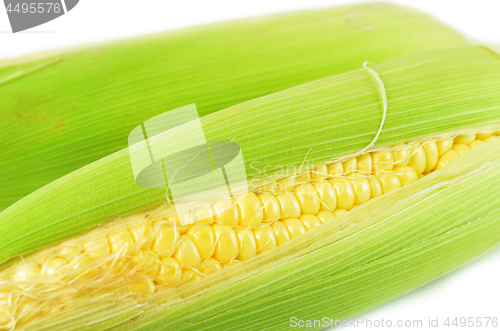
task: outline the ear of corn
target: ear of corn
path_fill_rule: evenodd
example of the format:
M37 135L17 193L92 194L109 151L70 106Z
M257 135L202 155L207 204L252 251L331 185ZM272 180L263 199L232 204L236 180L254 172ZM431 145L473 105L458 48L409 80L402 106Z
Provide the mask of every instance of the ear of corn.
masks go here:
M500 238L500 214L497 197L498 178L500 167L500 141L496 140L471 152L442 170L398 191L394 191L351 212L345 223L354 224L342 231L336 232L343 225L330 223L304 234L294 245L278 247L267 255L234 267L206 282L201 281L187 285L182 291L169 293L176 298L146 313L146 318L121 329L147 330L236 329L250 326L256 329L284 330L289 328L291 316L303 319L320 319L325 316L335 319L349 318L409 291L454 268L497 244Z
M0 255L5 263L0 274L0 300L20 325L47 315L41 323L25 327L32 330L103 329L117 326L126 329L231 329L248 320L254 328L262 328L260 320L244 317L260 315L275 329L286 328L289 320L282 321L284 312L300 312L311 315L327 312L337 318L358 313L421 284L487 249L499 240L496 222L498 205L494 193L500 167L498 135L500 131L500 60L495 52L482 47L464 47L423 53L322 79L211 114L202 119L207 141L235 140L244 152L251 190L267 189L275 195L277 210L261 209L266 196L250 194L238 202L237 223L227 216L224 224L215 224L217 216L204 209L192 212L199 222L178 230L168 226L168 208L147 209L166 202L164 189L140 189L132 178L128 150L123 150L48 185L0 213L2 243ZM326 195L313 187L322 200L309 199L308 183L319 184L325 175L337 201L328 205L337 218L325 221L320 214L321 202L328 208ZM56 245L25 258L27 268L17 268L25 263L12 258L85 232L89 233L66 242L63 251ZM400 147L403 142L443 135L447 136L415 146ZM51 281L43 291L33 291L39 273ZM189 134L182 128L170 130L169 139L189 139ZM320 291L338 289L339 303L330 303L331 294L323 296ZM293 193L275 193L274 184L293 187ZM113 218L141 211L132 216L88 230ZM442 264L441 257L468 251ZM325 308L318 308L309 292L317 295ZM410 277L407 273L414 264L422 269ZM391 279L399 275L405 279L404 287ZM373 177L380 186L376 191L366 175ZM380 284L369 275L376 274L388 282ZM368 146L377 151L354 156ZM161 143L161 135L150 138L150 144ZM280 221L263 224L269 214ZM66 277L74 269L80 280ZM461 198L467 203L451 209ZM399 270L395 265L407 263L407 269ZM201 272L206 276L188 284ZM279 235L277 225L282 224L284 229ZM358 288L373 292L359 294ZM282 172L281 165L293 166ZM121 253L131 258L118 259Z
M27 326L26 330L101 330L111 327L126 330L217 329L237 329L246 325L259 329L269 325L274 329L287 329L291 315L319 319L326 316L336 319L346 318L385 301L427 281L479 254L499 241L500 235L498 204L495 194L498 183L494 180L500 171L500 139L493 139L475 147L442 169L398 190L394 190L358 206L348 213L308 231L278 247L190 284L160 292L155 296L145 293L144 300L133 299L120 276L114 283L98 282L99 288L71 303L72 293L65 290L67 308L58 315L53 313L45 320L38 324ZM456 136L456 145L467 136ZM71 288L78 289L78 282L72 282ZM110 244L117 235L109 234ZM51 286L55 294L60 286ZM43 313L39 306L33 313ZM458 208L456 200L463 201ZM95 232L91 238L96 239Z
M88 300L88 295L95 292L110 295L116 300L114 293L123 293L123 285L136 300L148 299L165 291L183 285L266 253L281 245L294 244L301 235L325 223L335 222L346 226L347 213L372 199L412 183L446 166L457 157L483 144L497 138L496 134L480 133L426 141L414 144L403 144L317 167L309 172L277 182L267 195L259 186L254 193L242 194L234 198L235 207L228 199L155 221L140 220L141 214L128 217L120 222L121 228L112 228L108 232L90 231L88 240L73 240L38 253L9 270L0 273L0 298L5 297L14 305L7 305L7 315L15 319L18 326L23 327L52 317L58 311L64 312L65 319L75 307L83 308L75 303ZM224 203L230 204L228 210L220 210ZM185 219L193 220L183 226ZM0 329L8 322L1 322ZM130 224L130 220L142 222ZM340 170L333 175L332 169Z
M284 14L187 29L143 38L42 56L21 61L0 61L0 141L2 145L2 159L0 163L0 211L29 193L81 167L126 147L126 135L139 123L167 110L195 102L201 116L249 100L317 79L356 69L365 61L380 62L427 50L467 45L468 41L455 31L423 13L405 7L383 4L359 5Z
M253 187L261 184L283 165L291 165L298 169L306 157L315 164L360 151L371 142L380 126L382 111L380 91L371 74L364 69L323 79L252 101L206 116L202 120L208 141L235 139L245 155L247 174ZM386 122L374 148L437 135L463 128L498 124L499 111L500 63L498 56L480 47L468 47L424 53L372 66L380 75L385 85L389 105ZM140 189L131 175L129 152L123 150L77 171L41 189L15 204L0 214L1 229L0 262L86 232L107 220L150 208L165 202L164 189ZM265 174L261 172L265 165L267 170ZM291 174L278 173L283 177ZM181 134L177 139L185 139Z

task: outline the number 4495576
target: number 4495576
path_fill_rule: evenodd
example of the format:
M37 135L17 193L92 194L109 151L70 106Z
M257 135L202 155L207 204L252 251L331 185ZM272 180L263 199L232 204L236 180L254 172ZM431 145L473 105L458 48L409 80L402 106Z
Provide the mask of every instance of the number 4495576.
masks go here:
M60 13L62 9L60 3L18 3L14 6L12 6L12 3L9 3L6 9L8 13L16 12L17 13L47 13L53 12L54 13Z
M498 327L499 323L497 317L459 317L452 318L448 317L443 324L448 327Z

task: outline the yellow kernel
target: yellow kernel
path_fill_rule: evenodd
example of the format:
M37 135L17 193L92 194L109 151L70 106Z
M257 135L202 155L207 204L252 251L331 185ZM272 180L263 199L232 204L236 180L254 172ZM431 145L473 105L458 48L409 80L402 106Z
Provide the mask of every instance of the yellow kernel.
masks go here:
M243 196L238 197L238 203L237 203L240 216L240 225L247 226L257 226L261 224L263 220L263 211L261 202L257 196L253 193L247 193Z
M223 199L225 200L220 200L214 203L212 207L214 211L216 221L229 226L234 226L239 224L239 218L240 218L238 209L233 199Z
M374 152L370 153L372 158L373 170L374 174L380 171L391 171L393 168L394 159L393 158L393 152L389 151L376 151L378 152Z
M288 230L281 220L274 223L274 234L276 238L276 242L277 246L279 246L289 241L290 240L290 236Z
M463 144L467 145L471 143L476 139L476 135L474 134L470 134L466 135L460 135L456 137L455 136L454 143L457 144Z
M138 255L134 257L133 261L136 265L140 266L144 275L148 276L153 278L157 276L160 269L162 265L160 260L156 254L152 251L148 250L149 251L143 251L141 250Z
M359 205L369 200L371 195L370 189L370 185L366 177L367 176L363 176L360 174L354 174L350 177L355 177L350 179L352 185L354 190L355 195L355 199L354 203Z
M328 175L330 176L341 175L345 172L344 171L342 163L338 162L336 162L327 165Z
M299 219L295 218L288 218L283 220L283 223L287 228L290 235L290 239L291 239L304 233L307 231L304 225Z
M322 224L318 217L314 215L308 214L302 214L299 219L303 224L306 230L308 231Z
M214 273L220 270L222 270L222 265L214 258L209 258L200 266L199 271L206 275L209 275Z
M150 247L152 243L153 239L152 232L152 227L150 222L145 222L145 223L132 227L128 229L132 236L134 241L140 249L146 249Z
M337 208L346 209L351 208L355 200L355 196L353 187L350 181L345 178L340 177L338 178L334 178L329 180L333 187L336 193L337 197Z
M460 155L462 155L469 151L470 151L470 147L464 144L457 143L459 144L454 144L452 148L454 150Z
M452 149L447 152L442 156L439 158L438 163L436 166L435 170L438 170L442 168L447 165L447 164L460 156L458 152L457 151Z
M394 173L378 173L380 174L376 175L379 180L381 184L382 188L384 194L401 187L401 183L398 176Z
M134 293L138 294L143 298L154 295L155 291L155 286L154 282L148 279L143 279L145 280L135 281L129 282L128 285L129 289Z
M435 167L437 163L438 159L438 151L437 144L433 141L428 141L423 144L423 148L425 153L426 163L426 164L425 168L423 172L426 173L432 171Z
M471 149L476 147L484 143L484 141L482 140L476 139L478 140L476 140L468 145Z
M158 273L156 280L155 278L155 283L160 284L173 285L177 284L181 281L182 275L182 268L178 262L173 258L170 257L166 258L161 258L161 266Z
M105 237L99 237L95 239L91 240L84 244L84 247L85 251L91 258L96 259L104 257L110 254L111 253L108 240L107 237L103 236Z
M261 254L275 248L277 246L276 239L274 235L274 232L271 226L267 225L256 228L252 229L253 233L254 233L257 245L257 254Z
M190 225L194 223L193 211L191 210L187 211L181 212L176 215L178 219L178 222L175 223L179 224L182 228L183 226L186 230L188 229Z
M357 159L357 171L363 174L367 175L371 173L373 166L372 162L372 158L370 154L363 154L365 155L358 156Z
M427 164L425 152L423 147L419 144L415 145L417 146L412 147L411 152L411 156L408 163L408 166L413 168L416 172L418 174L419 174L423 173L425 169Z
M111 247L111 252L113 253L122 252L124 253L133 251L132 250L134 245L134 241L132 236L130 232L127 230L123 230L118 232L111 234L107 236Z
M41 273L42 274L46 276L57 277L59 277L63 275L67 270L67 268L68 264L67 264L66 260L60 257L55 257L46 261L42 264Z
M122 275L130 266L129 260L119 259L114 259L98 266L97 272L101 274L105 273L112 277L118 277ZM93 278L94 271L93 271L85 275L85 278ZM94 266L97 264L94 262L84 267L87 268L90 266ZM137 259L137 257L134 258Z
M296 192L295 196L299 202L302 213L315 214L320 210L320 203L317 191L316 190L313 185L309 184L304 184L299 187Z
M76 255L80 250L78 247L79 246L63 246L57 253L57 255L61 257L68 257Z
M200 254L201 259L205 259L212 255L213 250L215 242L215 235L213 230L211 226L205 223L198 222L193 224L187 232L186 235L190 237L196 246Z
M331 220L331 219L335 218L335 216L332 212L328 211L321 211L316 215L321 222L324 223Z
M399 144L394 146L393 156L394 166L395 167L400 167L408 165L409 160L410 156L410 147L405 144Z
M280 206L280 213L282 218L291 217L299 217L301 213L300 205L295 195L287 193L277 194L276 198Z
M263 210L264 214L263 219L267 221L270 220L278 220L280 217L280 208L279 204L277 200L274 196L267 194L259 194L258 197L260 200L263 206Z
M483 140L492 136L492 134L490 133L479 133L477 134L476 135L476 139Z
M178 242L180 238L180 234L175 224L163 221L155 223L154 233L156 234L151 247L154 251L158 253L159 257L162 258L170 257L174 252Z
M374 198L378 196L383 194L382 188L380 182L376 176L368 176L367 179L370 185L370 198Z
M255 237L251 229L247 227L240 226L235 229L238 239L239 251L237 256L238 260L244 261L249 259L255 255L257 251L257 247Z
M327 177L328 175L328 170L326 165L319 165L321 166L317 166L311 173L311 178L314 180L322 179Z
M190 269L185 269L183 270L182 279L182 283L188 283L196 280L201 278L203 276L199 271Z
M192 224L182 225L180 223L179 214L175 214L162 219L165 221L170 224L173 224L178 229L180 233L184 233L188 230L191 225ZM180 215L184 220L187 223L191 222L191 213L187 213L185 212ZM152 232L154 228L156 223L150 222L148 222L148 226L149 224ZM150 234L149 237L153 237ZM146 235L148 234L147 232Z
M215 224L213 227L216 237L216 244L214 253L213 257L222 263L232 261L230 260L235 259L238 253L238 239L236 234L233 228L225 225Z
M349 174L357 170L357 161L356 157L352 157L346 160L347 161L342 162L342 164L344 171L345 174Z
M332 211L336 208L337 200L335 191L332 185L327 181L324 180L319 182L313 184L313 185L317 192L320 204L320 210Z
M484 139L484 140L482 141L487 142L496 138L498 137L495 135L493 135L489 137Z
M193 210L193 222L201 222L209 224L213 224L215 220L213 211L211 207L212 206L200 206L202 207L198 207Z
M399 178L401 185L404 186L412 183L418 180L419 179L418 175L413 168L409 167L397 167L393 169Z
M189 236L184 235L181 240L175 252L174 257L182 267L198 267L201 262L201 258L198 250L196 246L192 240Z
M12 277L13 280L17 282L22 282L31 280L35 279L39 276L40 272L40 268L38 266L34 265L22 265L15 273ZM1 299L0 301L0 306L1 304Z
M438 148L438 157L441 157L445 153L452 148L454 143L453 140L454 139L444 139L437 142L436 143L436 144Z

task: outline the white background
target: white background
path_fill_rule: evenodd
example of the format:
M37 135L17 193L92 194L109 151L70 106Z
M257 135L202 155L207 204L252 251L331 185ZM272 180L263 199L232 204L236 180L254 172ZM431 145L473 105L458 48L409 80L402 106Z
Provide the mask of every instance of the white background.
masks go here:
M0 10L0 58L17 56L35 51L127 37L205 23L284 11L324 7L359 2L361 1L319 0L209 0L142 0L138 1L124 0L80 0L79 4L67 14L53 21L23 32L12 34L5 9ZM427 11L471 37L500 44L500 0L402 0L389 2L403 3Z
M77 7L62 17L30 30L15 34L11 34L6 12L0 6L0 59L13 57L37 51L140 35L192 25L290 10L323 7L356 2L360 1L290 0L279 1L265 0L239 1L223 0L198 1L148 0L135 1L123 0L81 0ZM394 324L399 320L423 320L424 328L394 328L390 329L419 330L427 329L428 318L439 318L440 330L469 329L473 328L444 328L443 323L447 317L500 317L500 249L495 249L458 270L411 293L401 297L362 316L371 320L392 320ZM448 1L402 0L391 2L403 3L429 12L472 38L500 44L500 0ZM500 328L486 328L482 327L477 330L499 330ZM373 329L361 326L355 329Z

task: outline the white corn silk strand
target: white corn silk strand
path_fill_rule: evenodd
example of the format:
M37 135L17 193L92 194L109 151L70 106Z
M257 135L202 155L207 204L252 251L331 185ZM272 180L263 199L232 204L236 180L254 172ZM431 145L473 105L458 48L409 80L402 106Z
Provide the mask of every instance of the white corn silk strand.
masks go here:
M354 157L362 154L374 146L378 139L384 125L386 117L387 111L387 98L384 84L382 80L380 78L378 73L372 69L368 67L368 61L364 62L363 67L369 71L375 78L376 79L380 89L382 95L383 103L383 113L382 120L380 126L376 135L369 145L368 145L360 151L355 154L354 153Z

